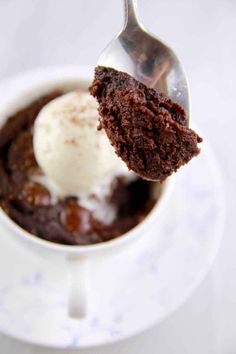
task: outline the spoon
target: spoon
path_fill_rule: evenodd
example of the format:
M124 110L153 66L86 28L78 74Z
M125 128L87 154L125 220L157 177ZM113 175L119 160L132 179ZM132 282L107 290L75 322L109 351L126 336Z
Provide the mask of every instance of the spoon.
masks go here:
M124 0L125 18L123 29L116 36L103 51L99 58L98 65L112 67L118 70L126 72L149 87L153 88L162 93L181 105L185 109L189 121L190 109L190 104L189 91L187 79L181 63L173 51L165 44L160 40L148 32L138 20L136 12L137 5L136 0Z

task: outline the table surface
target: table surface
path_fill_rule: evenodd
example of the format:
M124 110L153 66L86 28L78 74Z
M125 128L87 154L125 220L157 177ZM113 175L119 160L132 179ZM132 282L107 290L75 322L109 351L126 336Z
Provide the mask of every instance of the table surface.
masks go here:
M218 256L210 273L189 301L160 325L138 336L114 345L78 351L83 354L116 354L121 353L138 354L169 353L182 354L221 354L236 353L235 319L236 315L236 284L235 280L236 264L236 244L234 219L236 208L236 155L234 151L234 138L236 126L236 112L235 108L236 95L233 86L236 76L235 64L236 60L236 0L167 0L163 1L149 0L139 0L139 14L144 24L153 32L172 46L184 63L189 78L192 100L192 119L198 123L213 147L220 163L225 185L227 208L227 217L223 240ZM123 17L122 0L69 0L0 0L0 80L4 78L35 67L53 65L78 64L95 65L100 52L121 27ZM0 335L0 343L1 353L8 354L74 353L75 351L54 350L32 346Z

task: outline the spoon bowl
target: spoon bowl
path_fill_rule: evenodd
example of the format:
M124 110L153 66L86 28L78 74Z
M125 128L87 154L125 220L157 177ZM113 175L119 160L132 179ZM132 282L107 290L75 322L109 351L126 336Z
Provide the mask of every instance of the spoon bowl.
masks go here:
M162 93L181 105L185 109L189 121L190 109L190 99L187 78L180 61L172 50L165 44L146 30L138 20L136 13L136 0L124 0L125 16L125 20L123 28L119 34L110 42L99 57L98 65L112 67L118 70L126 72L149 87L153 88Z

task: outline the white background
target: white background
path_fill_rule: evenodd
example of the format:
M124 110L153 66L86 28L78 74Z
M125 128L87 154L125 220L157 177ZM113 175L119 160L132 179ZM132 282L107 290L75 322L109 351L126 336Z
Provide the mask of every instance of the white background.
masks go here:
M80 354L154 354L158 353L163 354L231 354L236 353L236 234L235 230L236 206L236 150L235 146L236 114L236 96L234 84L236 80L236 0L139 0L139 14L144 24L153 32L172 46L184 63L190 82L193 111L192 120L197 122L212 145L220 163L225 185L227 204L227 220L221 248L213 268L203 283L190 300L171 317L158 326L139 336L115 345L91 350L81 350ZM24 70L42 66L65 64L86 64L95 65L100 52L120 28L123 18L122 0L0 0L0 80ZM27 345L0 335L0 354L19 354L65 353L60 350L53 350Z

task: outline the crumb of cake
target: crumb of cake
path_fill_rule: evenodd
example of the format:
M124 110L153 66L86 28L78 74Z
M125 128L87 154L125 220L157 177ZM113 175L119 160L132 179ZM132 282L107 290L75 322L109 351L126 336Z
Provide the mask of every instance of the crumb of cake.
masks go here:
M203 140L192 130L187 127L187 117L186 113L182 107L167 97L159 93L153 89L149 88L126 73L118 71L112 68L98 66L95 70L95 77L90 92L98 100L99 106L100 122L99 129L105 129L106 133L118 156L127 164L128 168L132 170L145 179L163 181L180 167L188 162L201 151L197 145Z

